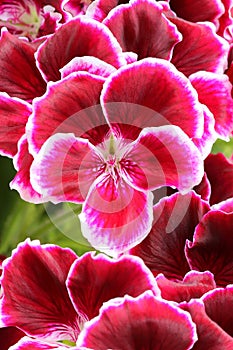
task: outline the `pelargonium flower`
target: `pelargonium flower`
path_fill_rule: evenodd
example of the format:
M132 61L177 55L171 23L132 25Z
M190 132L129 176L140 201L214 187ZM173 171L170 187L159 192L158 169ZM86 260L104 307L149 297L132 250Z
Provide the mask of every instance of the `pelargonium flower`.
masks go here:
M96 256L90 252L85 254L80 258L69 249L51 245L40 245L38 241L27 240L21 244L3 264L3 273L2 280L3 296L0 301L1 307L1 327L17 327L34 339L49 341L70 340L75 342L85 322L98 315L100 308L104 302L117 297L123 297L127 294L135 297L150 289L153 294L159 296L160 292L151 273L139 258L127 256L114 260L107 257L102 254Z
M151 191L163 185L174 186L184 193L200 182L203 174L201 154L185 132L190 136L201 136L203 128L203 110L189 81L165 60L147 59L120 69L106 79L101 94L101 103L105 116L100 107L81 111L80 116L75 110L80 111L79 100L83 104L86 99L89 104L91 99L97 100L103 79L86 73L76 73L52 85L48 94L36 102L34 112L27 127L30 147L35 159L31 167L31 180L33 188L45 198L54 202L69 201L84 204L81 216L82 230L85 236L95 248L106 251L112 254L124 251L143 239L149 233L152 223L152 207L153 197ZM82 102L75 84L91 88L93 92ZM53 106L60 94L65 91L67 102L54 110ZM182 121L178 118L177 109L178 103L180 109L183 104ZM135 86L132 94L133 83L143 78L144 85ZM48 125L47 114L53 115L54 120L50 120ZM77 136L68 132L76 130ZM74 100L74 94L78 96L78 100ZM151 89L149 94L147 86ZM49 113L52 107L53 113Z

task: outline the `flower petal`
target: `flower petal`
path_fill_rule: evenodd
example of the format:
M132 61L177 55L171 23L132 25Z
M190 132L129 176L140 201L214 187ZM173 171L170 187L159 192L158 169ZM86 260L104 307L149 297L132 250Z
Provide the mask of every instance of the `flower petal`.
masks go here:
M172 64L164 60L153 58L148 58L129 65L120 69L106 80L104 84L101 96L101 101L107 118L111 124L119 124L120 131L123 136L129 139L136 139L141 129L145 127L152 127L171 124L179 126L189 137L201 137L203 133L204 120L203 109L198 100L197 93L185 76L176 70ZM120 124L123 124L122 128Z
M7 350L19 340L23 337L24 337L24 333L19 329L15 327L3 327L5 328L0 328L0 344L1 350Z
M187 76L199 71L206 71L218 73L222 74L227 67L227 58L229 50L229 47L227 42L219 36L215 34L215 27L208 22L202 23L193 23L177 18L169 18L177 27L184 39L176 45L173 53L172 62L177 68L180 71Z
M51 136L56 133L69 132L74 132L76 136L88 138L95 144L101 142L105 134L109 128L106 124L106 122L99 104L100 93L102 89L104 79L90 74L85 72L74 73L66 78L56 83L49 83L47 93L42 97L34 101L33 106L33 113L29 120L27 127L27 133L29 140L31 154L38 153L44 142Z
M203 163L200 152L188 137L178 126L171 125L152 128L144 128L139 135L138 139L132 144L126 156L127 164L124 166L124 158L121 164L125 171L130 183L137 188L145 190L149 189L152 190L161 186L174 186L183 192L187 192L194 186L200 183L203 176Z
M197 227L194 236L194 242L187 242L186 249L186 254L190 267L195 270L201 271L210 270L214 275L217 286L225 286L228 284L233 283L233 259L232 255L233 243L232 229L233 225L233 213L226 213L213 210L205 215Z
M81 71L86 71L90 73L91 74L98 75L105 78L116 71L116 68L109 64L95 57L88 56L84 56L82 57L77 57L73 58L70 62L60 69L62 79L63 78L64 78L71 74L71 73Z
M99 314L99 310L103 303L113 298L122 297L127 294L133 297L135 297L141 294L147 290L152 290L155 295L160 295L160 293L153 276L149 269L144 265L142 260L138 258L130 256L123 256L118 259L111 259L102 254L96 256L89 252L74 262L68 276L67 282L67 286L71 298L78 314L85 315L89 320L98 315Z
M98 178L93 184L89 192L80 215L81 226L83 234L93 247L110 255L114 255L125 251L140 242L150 231L152 223L152 216L153 196L151 192L141 192L136 190L127 184L123 179L119 178L117 182L109 175L104 174Z
M60 346L57 342L57 344L50 343L46 343L39 340L34 340L30 338L26 337L24 337L17 343L13 346L8 349L11 350L53 350L51 349L65 350L69 348L65 346ZM72 349L75 350L75 348Z
M65 201L68 201L78 203L82 203L87 195L90 187L94 181L98 176L98 167L101 167L102 163L98 155L93 146L89 143L87 139L77 138L72 134L55 134L46 141L42 147L38 155L36 155L31 167L30 173L31 183L38 193L42 194L42 198L48 199L54 203Z
M55 81L60 79L59 69L64 66L75 57L90 56L96 57L117 68L126 63L122 53L121 47L108 28L102 24L96 21L82 17L76 17L76 18L64 24L56 31L54 35L47 39L45 43L40 46L37 56L39 67L44 76L47 81ZM57 55L53 55L55 51ZM67 45L63 46L65 42Z
M166 59L170 59L174 47L177 42L181 41L181 35L173 24L169 21L166 18L163 14L163 10L159 3L149 0L138 0L134 1L131 1L130 4L117 6L115 9L110 12L103 22L112 32L120 44L124 52L135 52L138 56L138 60L148 57L154 57ZM145 22L148 25L145 27Z
M186 350L191 348L197 339L195 326L191 319L190 315L172 304L155 298L150 292L146 292L135 299L128 296L124 298L119 298L117 302L113 301L105 304L101 310L100 315L89 322L87 322L78 340L78 345L87 346L96 349L103 350L110 349L133 350L157 348Z
M23 135L21 139L19 140L18 145L18 153L15 155L13 160L15 168L17 172L14 178L10 183L10 188L15 190L19 193L21 198L27 202L36 203L40 203L44 202L42 197L32 186L30 176L30 168L32 163L34 159L32 155L28 152L28 143L26 135Z
M56 340L67 339L75 341L79 332L78 317L69 298L65 283L69 270L71 265L77 257L70 249L65 249L57 246L49 245L41 246L38 241L31 241L27 240L20 244L17 249L13 252L12 257L4 261L3 265L4 267L2 280L3 296L1 300L1 321L6 326L16 326L23 330L28 335Z
M218 137L228 140L231 133L233 129L233 100L231 94L232 86L226 74L217 74L209 72L198 72L190 76L192 84L198 92L199 100L202 103L206 105L213 114L215 119L215 129L218 134Z
M5 93L0 93L0 112L1 116L0 133L0 150L1 154L13 157L17 152L17 144L22 135L25 133L25 129L26 123L31 112L31 106L27 103L19 99L10 97Z
M190 269L185 256L184 250L186 239L192 239L195 227L199 222L204 214L209 210L209 205L193 192L183 195L176 193L172 196L163 198L159 203L154 206L154 223L151 231L143 242L130 251L131 254L136 255L142 258L147 266L149 267L155 276L162 272L168 279L178 279L182 280L184 276Z
M178 302L188 301L194 298L199 298L205 293L212 289L216 288L216 286L213 275L207 271L202 273L195 271L189 271L184 277L183 281L172 281L166 278L163 274L159 274L156 278L156 281L160 290L161 290L161 294L162 298L168 300Z
M27 42L12 35L3 29L0 42L0 59L1 63L0 70L0 91L5 91L11 96L20 98L24 100L30 101L34 98L42 95L45 91L46 85L39 71L36 66L36 62L34 57L35 49Z

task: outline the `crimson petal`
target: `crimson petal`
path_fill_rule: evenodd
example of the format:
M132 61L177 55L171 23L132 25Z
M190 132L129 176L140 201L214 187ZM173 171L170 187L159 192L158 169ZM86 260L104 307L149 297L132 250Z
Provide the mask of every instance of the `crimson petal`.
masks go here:
M113 10L109 14L103 22L111 31L117 39L121 46L123 51L130 52L135 52L138 56L138 60L148 57L154 57L166 59L170 59L174 47L177 42L181 41L181 36L174 25L169 21L166 18L163 14L163 10L159 3L149 0L138 0L134 1L131 1L130 4L118 6ZM145 22L148 25L145 27Z
M48 84L47 93L42 97L34 101L33 106L33 113L29 120L27 127L27 133L32 154L37 153L46 140L55 133L70 132L74 133L79 137L89 138L93 144L101 142L109 128L103 115L100 106L98 106L104 79L85 72L74 73L59 82Z
M26 334L42 338L48 338L56 340L67 339L75 341L79 332L78 317L71 303L65 284L66 279L71 265L77 257L70 249L65 249L57 246L49 245L40 246L39 241L33 241L27 240L21 243L15 251L13 251L12 257L4 261L3 266L4 267L2 280L3 296L1 300L1 322L6 326L16 326L23 330Z
M208 22L202 23L193 23L177 18L169 18L177 27L184 39L175 46L171 62L176 66L178 70L182 72L187 76L199 71L208 71L222 74L227 67L227 58L229 50L229 47L227 42L219 36L215 34L215 27Z
M164 299L177 302L189 301L191 299L195 298L199 298L205 293L212 289L216 288L216 286L213 275L207 271L202 273L195 271L189 271L184 277L183 281L172 281L166 278L163 274L159 274L156 278L156 281L160 290L161 290L161 295Z
M191 192L183 196L181 194L177 193L169 197L163 198L159 203L154 206L154 223L151 231L143 242L131 250L131 254L136 255L142 258L147 266L149 267L155 276L162 272L168 279L178 279L182 280L184 276L190 269L185 256L184 250L186 239L192 240L193 234L196 226L199 222L204 214L209 210L209 205L193 192Z
M142 128L173 124L178 126L190 137L201 137L203 133L204 120L203 109L197 98L197 93L191 85L190 81L182 74L170 63L165 60L153 58L148 58L129 65L120 69L109 77L105 82L101 96L101 103L104 107L106 116L111 124L119 124L120 129L123 136L130 139L135 139ZM124 129L126 124L129 129ZM124 124L121 128L120 124Z
M36 66L36 61L34 55L36 50L29 43L12 35L3 29L0 42L0 59L1 63L0 70L0 91L5 91L11 96L20 98L24 100L30 101L34 98L43 94L46 88L46 84Z
M144 265L142 260L138 258L130 256L123 256L118 259L111 259L102 254L95 256L91 253L86 253L73 264L68 276L67 283L67 287L73 303L78 314L85 315L89 320L98 315L100 307L102 306L104 302L117 297L123 297L127 294L133 297L136 297L147 290L152 290L155 295L161 295L156 284L153 276L148 268Z
M215 118L215 129L221 139L222 138L228 140L231 133L233 129L233 100L231 94L232 86L228 79L227 75L221 74L222 75L209 72L198 72L190 76L190 79L195 89L197 90L200 102L206 105L213 114Z
M173 304L156 298L149 292L146 292L135 299L128 296L107 303L101 308L100 315L92 320L86 323L77 343L79 345L85 346L100 350L114 349L129 350L150 349L177 349L184 350L191 349L197 339L195 326L191 319L190 315L177 307Z
M25 133L25 129L26 123L31 112L31 106L27 103L19 99L10 97L4 93L0 93L0 112L1 116L0 133L0 150L1 154L13 157L17 152L17 144L22 135Z
M213 210L205 215L197 227L194 236L194 242L187 242L186 247L186 254L190 267L195 270L201 271L210 270L214 275L217 286L225 286L228 284L233 283L233 259L232 255L233 243L232 229L233 225L233 213L225 213L221 211Z
M1 350L7 350L19 340L25 335L21 330L15 327L3 327L5 328L0 328L0 346Z
M30 338L26 337L24 337L17 343L13 346L8 349L11 350L51 350L55 349L60 350L65 350L70 349L64 345L65 346L60 346L57 342L57 344L50 343L46 343L38 340L34 340ZM79 349L73 348L71 349L76 350L78 350Z
M37 54L37 58L40 70L47 81L55 81L60 79L59 69L64 66L75 57L90 56L96 57L118 68L122 65L126 64L124 57L123 58L121 47L108 28L102 24L90 19L80 16L64 24L43 44L40 47ZM57 55L53 55L55 51Z

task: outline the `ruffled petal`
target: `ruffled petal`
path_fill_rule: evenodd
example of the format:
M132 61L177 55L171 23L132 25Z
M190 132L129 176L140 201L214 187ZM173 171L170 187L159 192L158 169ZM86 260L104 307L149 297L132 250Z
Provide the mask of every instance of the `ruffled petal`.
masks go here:
M100 173L105 170L101 169L102 162L94 148L88 141L87 139L77 138L72 134L55 134L46 141L42 147L38 155L36 155L31 167L30 174L31 183L38 193L40 193L44 199L48 199L54 203L65 201L80 203L84 202L90 187L94 181L98 176L98 167Z
M13 158L14 165L17 172L14 178L10 183L10 188L17 191L22 199L28 202L35 203L40 203L44 202L42 195L37 192L32 186L30 176L30 171L31 165L34 159L32 155L29 152L28 147L28 143L26 135L23 135L21 139L19 140L18 145L18 150L17 154Z
M202 23L193 23L177 18L169 18L177 27L183 36L183 40L175 46L171 62L177 67L177 69L187 76L199 71L207 71L222 74L227 67L227 59L229 50L229 46L227 42L219 36L215 34L215 27L208 22Z
M170 63L164 60L153 58L148 58L129 65L120 69L109 77L104 84L103 90L101 96L101 103L104 107L106 116L112 125L117 124L123 137L130 139L136 139L142 128L173 124L178 126L190 137L201 137L203 133L204 121L203 109L201 104L199 103L197 93L191 85L189 80L182 74Z
M36 61L34 55L36 50L27 41L19 39L9 33L3 29L0 42L0 91L5 91L11 96L20 98L29 101L36 97L44 94L46 88L46 84L36 66Z
M159 4L151 0L137 0L135 1L131 1L130 4L117 6L114 10L112 10L103 22L111 31L117 39L121 46L124 52L135 52L138 56L138 60L148 57L154 57L166 59L170 59L174 47L177 42L181 41L181 35L173 24L169 21L166 18L163 14L163 9Z
M196 328L189 314L183 311L171 303L155 298L150 292L146 292L135 299L127 296L108 303L101 309L100 315L89 322L87 322L78 340L78 345L86 346L95 349L103 350L110 349L133 350L148 349L157 348L170 349L174 348L182 350L191 349L197 339Z
M163 198L159 203L154 206L154 223L151 231L143 242L130 251L131 254L136 255L142 258L147 266L149 267L155 276L162 272L168 279L178 279L182 280L184 276L190 269L185 256L184 250L186 239L192 240L195 228L200 221L202 217L209 209L209 205L193 192L183 195L176 193L172 196Z
M33 113L27 125L27 134L29 139L30 149L32 153L37 153L45 141L51 136L56 133L69 132L75 133L75 136L89 138L93 144L101 142L106 133L110 129L107 125L101 109L99 105L99 101L104 79L90 74L86 72L75 73L56 83L49 83L47 93L42 97L34 101L33 106Z
M188 301L194 298L200 298L204 294L210 290L216 288L216 286L213 275L207 271L202 273L195 271L189 271L184 277L183 281L173 281L166 278L163 274L159 274L156 278L156 281L161 292L161 297L164 299L177 302L179 303L184 301Z
M232 86L228 79L227 75L221 74L222 75L209 72L198 72L190 76L190 79L195 89L197 90L200 102L206 105L213 114L215 119L215 130L218 134L218 137L228 140L231 133L233 129L233 100L231 94Z
M91 74L97 75L105 78L116 71L116 68L109 64L95 57L87 56L83 56L85 57L76 57L72 59L69 63L62 68L60 70L62 79L66 77L72 73L80 71L86 71Z
M45 43L41 45L38 51L37 58L40 70L47 81L55 81L60 79L59 69L63 67L75 57L90 56L96 57L117 68L126 63L122 53L121 47L108 28L102 24L96 21L82 17L78 17L64 24L56 31L54 35L47 39ZM57 55L53 55L55 51ZM63 46L65 42L67 45Z
M141 259L130 256L123 256L117 260L109 258L102 254L96 256L91 253L86 253L73 264L68 276L67 282L67 286L70 296L78 314L84 315L87 319L91 319L99 314L99 310L103 303L113 298L122 297L127 294L133 297L136 297L147 290L152 290L155 295L161 295L156 284L153 276L149 269L144 265Z
M10 97L5 93L0 93L0 113L1 117L0 130L0 153L8 156L13 157L17 152L17 144L22 135L25 133L25 129L26 123L31 112L31 106L27 103L19 99Z
M187 192L194 186L200 183L203 176L203 162L200 153L193 143L188 137L180 128L173 125L168 125L155 128L147 128L143 129L138 138L131 146L124 157L121 163L121 165L125 172L125 177L131 184L137 188L145 190L149 189L152 190L161 186L174 186L183 192Z
M187 242L186 249L186 254L190 267L195 270L201 271L210 270L214 275L217 286L225 286L233 282L233 259L232 255L233 243L232 229L233 225L233 213L228 214L221 211L212 210L203 217L196 229L193 242Z
M92 246L97 249L110 255L115 255L124 251L134 246L147 236L152 226L153 196L151 192L141 192L136 190L129 185L121 178L116 181L108 174L102 174L93 184L84 203L82 212L79 217L80 217L82 232Z
M75 311L70 300L65 284L66 279L71 265L77 257L70 249L65 249L57 246L49 245L40 246L39 241L31 241L27 240L20 244L17 249L13 252L12 257L4 261L4 267L2 280L3 296L1 300L1 322L6 326L16 326L23 330L27 335L55 340L68 339L76 341L77 335L79 331L78 316Z

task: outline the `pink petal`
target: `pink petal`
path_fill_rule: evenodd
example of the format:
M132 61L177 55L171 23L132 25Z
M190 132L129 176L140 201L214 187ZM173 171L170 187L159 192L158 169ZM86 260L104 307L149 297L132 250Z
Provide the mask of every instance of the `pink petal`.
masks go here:
M42 198L48 199L54 203L65 201L69 201L77 203L82 203L87 195L88 192L91 185L98 176L98 172L97 168L102 166L102 161L99 157L93 146L89 143L87 139L77 138L72 134L55 134L46 141L42 147L38 155L36 155L31 167L30 175L31 182L33 186L38 192L42 194ZM104 171L101 167L100 172Z
M194 271L189 271L184 277L183 281L172 281L166 278L163 274L159 274L156 278L156 281L160 290L161 290L161 295L163 299L169 300L177 302L188 301L194 298L199 298L205 293L217 287L214 281L213 275L207 271L202 273Z
M233 130L233 100L231 94L232 86L228 79L227 75L222 74L218 74L207 72L198 72L190 76L190 79L195 89L197 90L200 102L206 105L213 114L215 119L215 129L218 134L218 137L228 140L232 130Z
M224 12L224 7L221 0L198 0L194 1L190 0L170 0L169 2L171 9L175 12L177 16L191 22L202 22L207 21L215 23L215 22Z
M72 59L69 63L62 68L60 70L62 79L63 78L64 78L71 74L71 73L81 71L86 71L90 73L91 74L97 75L105 78L116 71L116 68L109 64L95 57L87 56L83 56L85 57L76 57Z
M191 349L197 339L195 326L191 319L190 315L172 304L156 298L149 292L148 291L136 298L129 297L119 298L117 302L112 301L106 304L101 310L100 315L89 322L87 322L78 340L78 345L87 346L97 350L116 349L126 350L153 349L178 349L182 350Z
M99 104L100 93L102 89L104 79L90 74L86 72L75 73L56 83L49 83L47 92L43 97L36 99L33 105L33 113L27 126L27 132L32 153L37 153L45 141L51 136L56 133L69 132L74 132L76 136L88 138L95 144L101 142L108 128L100 106L95 106Z
M222 16L220 17L218 22L219 22L218 34L227 40L231 43L232 43L233 35L233 30L232 32L233 27L233 23L232 12L233 4L232 0L221 0L225 8L225 10Z
M233 283L233 259L232 255L233 243L232 229L233 225L233 213L228 214L221 211L213 210L206 214L196 228L193 242L187 242L186 249L186 254L190 267L195 270L201 271L210 270L214 275L217 286L225 286L228 284Z
M233 197L231 198L230 198L226 200L212 206L212 209L216 210L220 210L226 212L226 213L230 213L233 212Z
M7 350L25 335L24 334L22 331L15 327L3 327L5 328L0 328L0 346L1 350Z
M233 346L233 339L225 332L214 322L207 316L203 302L194 299L187 303L183 303L181 306L182 309L188 311L191 315L193 321L197 325L197 329L198 341L194 344L193 350L207 350L205 349L212 350L231 350Z
M1 154L13 157L17 152L17 144L22 135L25 133L25 126L29 116L31 113L31 106L25 102L16 98L9 97L6 93L0 93L0 112L1 116L0 133L0 150Z
M78 17L63 25L39 48L37 56L38 63L41 70L47 81L51 80L55 81L60 79L59 69L64 66L75 57L90 56L96 57L118 68L126 63L123 57L120 46L108 28L102 24L90 19L83 17ZM53 55L55 51L57 55ZM67 45L63 46L65 42Z
M85 315L86 319L91 319L99 314L99 310L103 303L111 299L119 297L124 297L125 294L135 297L141 294L147 290L152 290L155 295L161 295L156 284L153 276L148 268L143 263L141 259L130 256L123 256L117 260L109 258L102 254L96 256L89 252L84 255L73 264L67 280L67 286L73 303L78 314Z
M26 337L24 337L17 343L8 350L48 350L52 349L65 350L69 348L65 346L61 346L57 343L58 344L46 343L38 340L34 340L30 338ZM75 348L72 348L72 350L75 350Z
M28 143L26 135L23 135L21 139L19 140L18 145L18 153L14 157L13 162L14 160L14 165L17 172L14 178L10 183L10 188L15 190L19 193L21 198L27 202L36 203L41 203L44 201L42 197L32 186L30 176L30 168L32 163L34 159L32 155L28 152Z
M203 113L203 109L197 98L197 93L191 85L189 80L185 77L170 63L164 60L153 58L149 58L129 65L120 69L109 77L104 84L101 99L107 117L110 123L115 124L123 124L123 127L119 126L120 130L124 137L133 139L137 137L141 129L145 127L149 127L173 124L179 126L189 137L201 137L203 133L204 118ZM125 132L125 124L129 126Z
M163 198L159 203L154 206L154 223L151 231L144 241L130 251L131 254L136 255L142 258L147 266L149 267L155 276L162 272L168 279L178 279L182 280L184 276L190 269L185 256L184 250L186 239L192 240L193 234L196 226L199 222L204 214L209 210L209 205L193 192L183 195L176 193L172 196Z
M117 182L109 175L102 174L92 186L87 197L80 215L81 226L83 234L94 248L112 255L120 253L134 246L147 236L151 228L152 222L152 214L153 196L151 192L141 192L136 190L127 184L123 179L119 178Z
M96 20L102 22L104 19L113 8L120 4L127 3L128 3L128 0L95 0L95 1L91 3L87 10L87 16Z
M201 182L196 186L193 188L197 194L199 194L203 200L208 201L209 201L211 192L210 184L206 174L205 172Z
M229 159L226 158L223 154L219 153L220 154L210 154L205 161L204 167L209 181L211 185L211 192L210 203L213 204L220 202L229 198L233 197L233 180L232 182L233 174L233 162Z
M149 0L137 0L135 1L131 1L130 4L117 6L114 10L112 10L103 22L112 32L120 44L123 51L131 51L137 54L139 60L148 57L154 57L166 59L170 59L174 47L177 42L181 41L181 36L174 25L166 19L162 12L163 10L159 3Z
M132 144L131 148L127 153L127 163L124 167L124 158L121 164L125 171L130 183L134 186L144 190L157 188L161 186L174 186L183 192L187 192L194 186L200 183L203 175L203 162L200 153L193 143L188 137L180 128L173 125L168 125L155 128L144 128L136 141Z
M177 69L187 76L199 71L206 71L218 73L222 74L227 67L227 57L229 49L228 43L223 39L215 34L215 27L208 22L202 23L193 23L177 18L169 18L177 27L183 36L183 40L175 46L172 59L172 63L177 67Z
M36 62L34 57L35 49L27 42L12 35L3 29L0 42L0 59L1 63L0 70L0 91L5 91L11 96L20 98L24 100L31 101L34 97L41 96L45 91L46 85L39 71L36 66Z
M39 241L31 241L27 240L20 244L9 259L4 262L4 268L2 280L3 296L1 300L1 321L6 326L16 326L23 330L27 335L43 338L48 338L56 340L67 339L75 341L79 331L78 316L75 311L69 298L65 283L69 270L71 265L77 257L70 249L66 249L51 245L40 246Z

